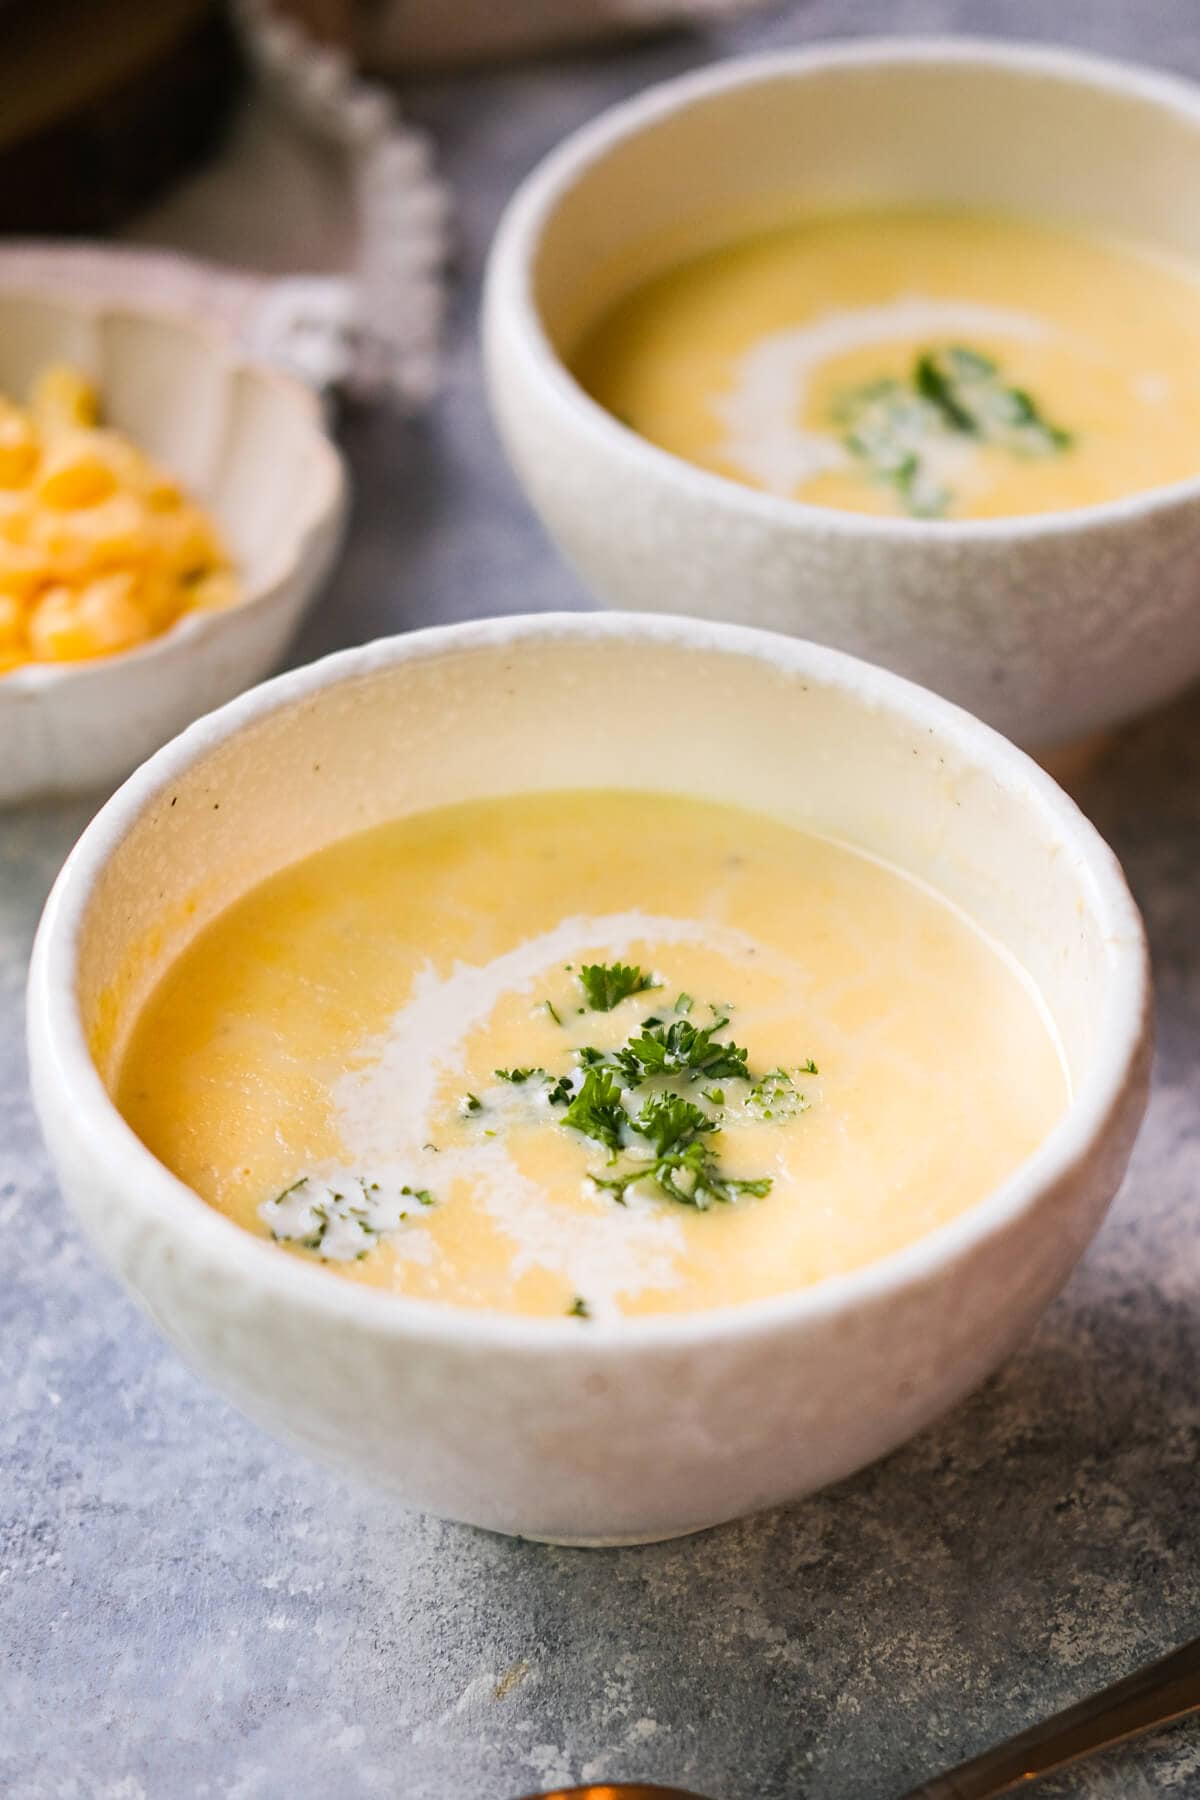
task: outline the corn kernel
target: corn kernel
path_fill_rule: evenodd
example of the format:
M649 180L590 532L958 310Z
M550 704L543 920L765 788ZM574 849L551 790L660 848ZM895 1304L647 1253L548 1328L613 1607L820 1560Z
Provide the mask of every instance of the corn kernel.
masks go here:
M174 511L154 516L154 527L165 563L183 579L192 579L225 562L223 547L211 522L199 508L191 504L186 504Z
M29 420L14 408L0 406L0 489L14 489L24 487L32 477L38 460L38 447L36 435Z
M0 588L27 596L52 578L51 564L44 551L36 546L19 543L0 536Z
M151 635L149 623L134 598L135 576L124 572L102 577L77 591L62 584L48 589L33 606L29 628L30 644L35 657L51 661L79 660L108 655L135 646Z
M134 598L145 619L151 636L159 634L175 622L188 603L188 590L170 572L159 566L149 566L140 573Z
M138 495L152 511L167 512L184 503L184 494L178 482L128 439L113 431L97 428L86 433L88 445L93 454L110 468L117 486Z
M44 459L36 485L37 498L44 504L58 508L75 508L91 506L108 497L118 484L110 462L89 440L89 434L76 431L53 442Z
M22 658L28 656L27 624L28 614L27 608L20 596L8 591L0 590L0 657L15 654Z
M47 435L77 427L90 427L96 423L98 412L97 399L94 387L77 369L65 364L55 364L45 368L35 382L30 397L30 409L35 425Z
M30 527L36 515L35 503L28 489L22 488L7 490L0 487L0 537L14 543L25 544L29 542Z
M155 546L148 532L145 507L133 494L118 491L91 507L62 510L41 509L28 524L29 540L44 551L52 568L54 580L72 582L119 567L141 567L155 556Z

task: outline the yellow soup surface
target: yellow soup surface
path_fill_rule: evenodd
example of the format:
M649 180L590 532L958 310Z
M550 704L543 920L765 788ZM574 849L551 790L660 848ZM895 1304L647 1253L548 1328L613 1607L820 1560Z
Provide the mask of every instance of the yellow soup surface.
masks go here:
M518 796L437 809L347 838L280 872L218 915L167 972L136 1023L119 1078L119 1107L153 1153L212 1205L242 1226L344 1278L461 1306L579 1319L685 1311L781 1293L860 1266L928 1232L979 1200L1037 1146L1069 1100L1058 1046L1028 978L975 926L932 891L866 856L744 810L662 795L590 790Z
M605 408L656 445L709 470L782 496L854 511L936 518L979 519L1092 505L1200 474L1200 271L1133 246L1018 219L949 211L857 212L811 219L698 256L634 289L594 325L572 358L577 379Z

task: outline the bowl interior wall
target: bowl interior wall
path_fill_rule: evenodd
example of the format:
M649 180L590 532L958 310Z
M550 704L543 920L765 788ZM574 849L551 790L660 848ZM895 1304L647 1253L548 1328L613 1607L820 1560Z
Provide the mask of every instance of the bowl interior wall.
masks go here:
M535 251L534 299L553 345L565 355L597 316L629 287L693 253L807 214L886 205L965 207L1033 217L1118 235L1185 257L1200 255L1200 107L1173 106L1099 76L1089 81L1047 64L1021 66L933 53L926 59L780 70L690 100L665 116L650 118L572 178L552 201Z
M358 829L440 804L520 791L611 786L683 793L757 809L875 854L928 882L970 913L1029 969L1056 1020L1076 1082L1084 1074L1102 1026L1113 946L1103 901L1068 845L1041 778L1020 760L1001 778L983 768L954 727L942 736L877 696L850 693L836 680L773 665L768 652L733 654L666 641L645 626L630 639L583 640L573 633L410 656L288 702L207 751L148 801L102 869L83 920L77 976L84 1028L102 1076L111 1087L135 1013L166 966L217 911L272 872Z

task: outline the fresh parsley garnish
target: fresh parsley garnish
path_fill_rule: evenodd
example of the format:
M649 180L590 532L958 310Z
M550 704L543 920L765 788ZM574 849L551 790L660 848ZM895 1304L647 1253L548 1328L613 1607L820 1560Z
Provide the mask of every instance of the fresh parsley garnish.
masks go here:
M938 472L939 453L967 439L990 444L1018 457L1045 457L1070 448L1073 434L1048 420L1027 390L1006 384L993 358L965 346L932 347L916 358L908 380L881 378L841 395L832 417L845 445L880 484L892 487L908 512L917 518L943 515L955 497Z
M847 449L865 466L878 484L892 487L908 512L916 517L936 517L945 512L953 496L928 463L931 446L947 429L940 409L899 380L881 379L845 395L833 415Z
M1072 434L1046 420L1027 390L1005 385L994 360L976 351L958 346L928 351L916 360L913 380L919 394L939 408L950 428L1002 447L1020 456L1044 456L1070 447Z
M650 1096L631 1122L635 1130L653 1143L657 1157L661 1157L685 1147L700 1135L716 1130L718 1122L683 1096L664 1092Z
M592 1317L591 1311L587 1302L582 1296L576 1295L566 1309L566 1316L588 1320Z
M593 1067L588 1070L578 1094L572 1099L560 1121L562 1125L580 1132L607 1147L613 1160L623 1142L623 1132L630 1122L621 1100L621 1086L607 1069Z
M669 1026L654 1018L645 1021L640 1035L631 1039L615 1058L632 1086L652 1076L683 1074L690 1080L709 1079L749 1078L746 1051L734 1043L715 1043L716 1034L728 1024L728 1018L719 1015L710 1026L700 1030L685 1019L676 1019Z
M651 975L637 966L616 962L612 965L598 964L584 964L580 966L578 977L589 1008L594 1011L608 1012L630 996L655 988L659 985Z
M771 1191L772 1181L769 1177L746 1179L725 1177L708 1146L696 1139L684 1149L657 1157L654 1162L626 1170L614 1176L591 1175L592 1182L624 1204L627 1188L650 1178L668 1198L705 1212L715 1203L729 1203L741 1195L764 1196Z
M537 1064L494 1069L496 1079L514 1088L539 1087L534 1105L558 1108L556 1122L606 1150L608 1170L588 1173L597 1188L622 1205L635 1184L651 1184L661 1196L702 1211L744 1196L765 1196L772 1188L771 1177L733 1177L724 1172L716 1142L723 1124L737 1112L764 1120L786 1121L809 1105L789 1071L777 1067L760 1076L751 1075L746 1049L721 1037L732 1009L708 1004L712 1022L702 1029L687 1017L697 1002L682 990L666 1018L651 1013L623 1042L608 1050L585 1044L574 1049L574 1069L556 1074ZM584 964L577 975L591 1011L609 1012L627 998L662 984L636 965ZM470 1092L458 1102L465 1115L488 1110L484 1101ZM405 1190L423 1205L434 1204L428 1190ZM590 1316L580 1296L568 1310L577 1317ZM801 1065L804 1073L817 1074L812 1059ZM557 1020L553 1003L540 1003ZM730 1093L725 1083L743 1083Z

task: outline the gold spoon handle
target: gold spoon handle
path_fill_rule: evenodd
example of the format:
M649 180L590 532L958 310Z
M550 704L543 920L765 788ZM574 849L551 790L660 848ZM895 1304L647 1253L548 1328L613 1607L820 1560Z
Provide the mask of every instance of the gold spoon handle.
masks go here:
M1094 1753L1200 1710L1200 1642L1199 1638L1021 1734L911 1791L903 1800L991 1800Z

